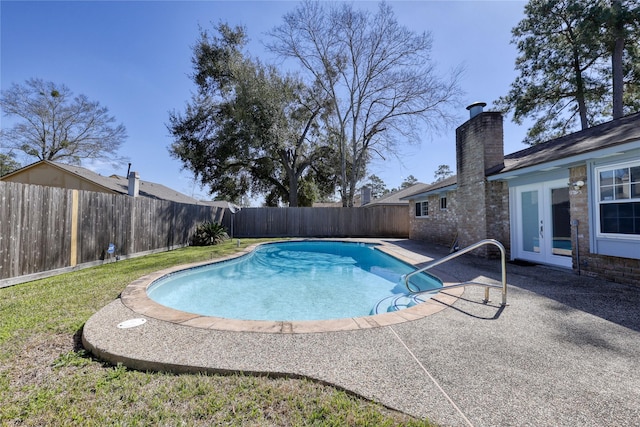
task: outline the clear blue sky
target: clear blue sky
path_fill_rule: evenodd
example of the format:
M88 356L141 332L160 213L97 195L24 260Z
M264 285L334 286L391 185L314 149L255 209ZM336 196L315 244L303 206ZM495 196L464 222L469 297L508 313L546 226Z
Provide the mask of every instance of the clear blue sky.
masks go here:
M295 8L298 2L254 1L77 1L65 2L5 1L0 1L0 88L4 89L33 77L66 85L76 94L83 94L107 107L112 115L127 128L128 137L119 154L128 157L141 179L160 183L190 195L205 197L207 193L194 186L190 173L181 170L181 163L170 157L167 147L172 143L165 125L171 110L182 110L195 87L190 79L192 47L197 39L199 26L210 29L219 22L245 26L251 39L248 52L266 62L276 61L263 48L267 31L280 24L285 13ZM476 101L487 101L489 110L494 100L507 93L510 84L515 78L514 63L517 52L511 41L511 30L523 17L524 1L389 1L400 23L417 32L429 31L434 38L432 56L442 74L461 64L466 69L462 82L464 104L459 111L459 125L469 118L465 106ZM447 164L455 170L455 128L438 135L424 135L421 146L405 146L400 160L377 161L371 165L370 172L381 177L389 188L397 187L409 174L426 183L432 182L438 165ZM505 120L505 153L527 148L521 143L527 129L513 124L508 116ZM127 163L116 169L102 164L84 165L104 175L126 175ZM355 1L355 6L375 10L378 2ZM2 116L2 127L12 122ZM34 160L18 158L24 165Z

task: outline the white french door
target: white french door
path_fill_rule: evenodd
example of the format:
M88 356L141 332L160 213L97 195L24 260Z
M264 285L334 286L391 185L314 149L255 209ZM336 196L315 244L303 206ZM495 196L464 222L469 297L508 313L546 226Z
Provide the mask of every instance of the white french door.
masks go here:
M568 267L572 267L572 248L569 203L569 190L566 179L558 180L515 187L515 230L514 241L512 245L514 257L530 261Z

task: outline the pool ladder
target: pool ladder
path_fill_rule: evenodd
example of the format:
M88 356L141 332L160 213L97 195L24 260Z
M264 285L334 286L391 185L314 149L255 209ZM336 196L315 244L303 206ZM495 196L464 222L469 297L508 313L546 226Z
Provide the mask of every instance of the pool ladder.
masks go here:
M489 300L489 288L501 288L502 292L502 306L507 306L507 300L506 267L506 258L504 246L498 241L494 239L484 239L447 256L438 260L432 262L420 269L410 273L404 276L404 283L409 292L413 294L423 292L419 290L417 291L411 289L409 280L411 276L424 272L436 266L458 257L482 246L489 245L493 245L498 247L501 253L501 285L482 283L470 281L457 284L446 285L439 289L441 291L447 289L463 287L472 285L485 287L485 296L483 302L488 304Z

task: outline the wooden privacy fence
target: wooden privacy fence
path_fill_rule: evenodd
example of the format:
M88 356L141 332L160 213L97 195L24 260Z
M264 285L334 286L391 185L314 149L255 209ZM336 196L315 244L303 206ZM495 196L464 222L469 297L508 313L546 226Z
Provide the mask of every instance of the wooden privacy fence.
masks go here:
M233 222L233 236L238 237L390 237L407 238L409 234L409 209L404 206L380 206L369 208L244 208L231 216L226 209L205 205L184 204L154 199L13 183L0 181L0 287L50 275L52 270L67 270L83 265L92 265L109 257L129 256L180 247L187 244L197 225L206 221L222 222L229 230ZM109 244L116 246L113 254L108 253Z
M223 224L229 229L233 220L233 237L388 237L407 238L409 234L409 206L378 206L369 208L313 208L309 207L295 208L245 208L232 215L225 215Z
M106 256L129 256L141 253L170 249L186 245L197 224L207 221L221 222L225 209L204 205L184 204L141 197L136 197L5 182L0 182L0 284L11 284L5 279L34 274L104 260ZM106 253L111 242L116 247L113 255Z

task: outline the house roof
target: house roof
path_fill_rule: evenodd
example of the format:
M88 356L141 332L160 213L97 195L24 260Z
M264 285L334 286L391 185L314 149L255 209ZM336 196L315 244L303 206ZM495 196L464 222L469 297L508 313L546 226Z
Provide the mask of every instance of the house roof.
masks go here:
M369 203L363 206L365 207L369 207L385 205L405 205L409 202L407 200L402 198L405 196L421 190L428 186L428 184L418 182L406 188L390 192L380 197L373 200Z
M46 164L62 170L113 192L125 195L128 194L128 178L116 175L106 176L101 175L83 167L45 160L43 160L24 167L5 176L2 178L7 178L31 168L35 168L42 164ZM139 195L145 197L154 199L171 201L188 204L205 204L205 202L201 202L184 194L158 183L154 183L149 181L139 180Z
M527 148L505 156L504 167L491 174L498 174L563 159L612 147L635 141L640 141L640 112L608 122Z
M419 192L420 192L431 185L423 183L418 182L406 188L394 191L386 194L376 199L373 200L368 204L364 206L366 207L385 205L406 205L408 202L405 196Z
M415 191L409 192L403 196L402 195L402 200L408 200L412 198L421 197L431 194L448 191L452 190L456 188L457 180L457 175L453 175L443 180L430 184L421 184L424 186L421 188L414 188Z
M505 156L503 167L488 172L489 179L496 179L529 168L533 171L541 171L541 165L549 166L555 162L559 164L568 161L578 161L582 159L611 154L615 153L622 144L636 143L640 149L640 113L636 113L558 138L532 146ZM404 196L403 199L418 198L443 191L455 189L457 184L457 174L440 182L434 184L420 191Z

